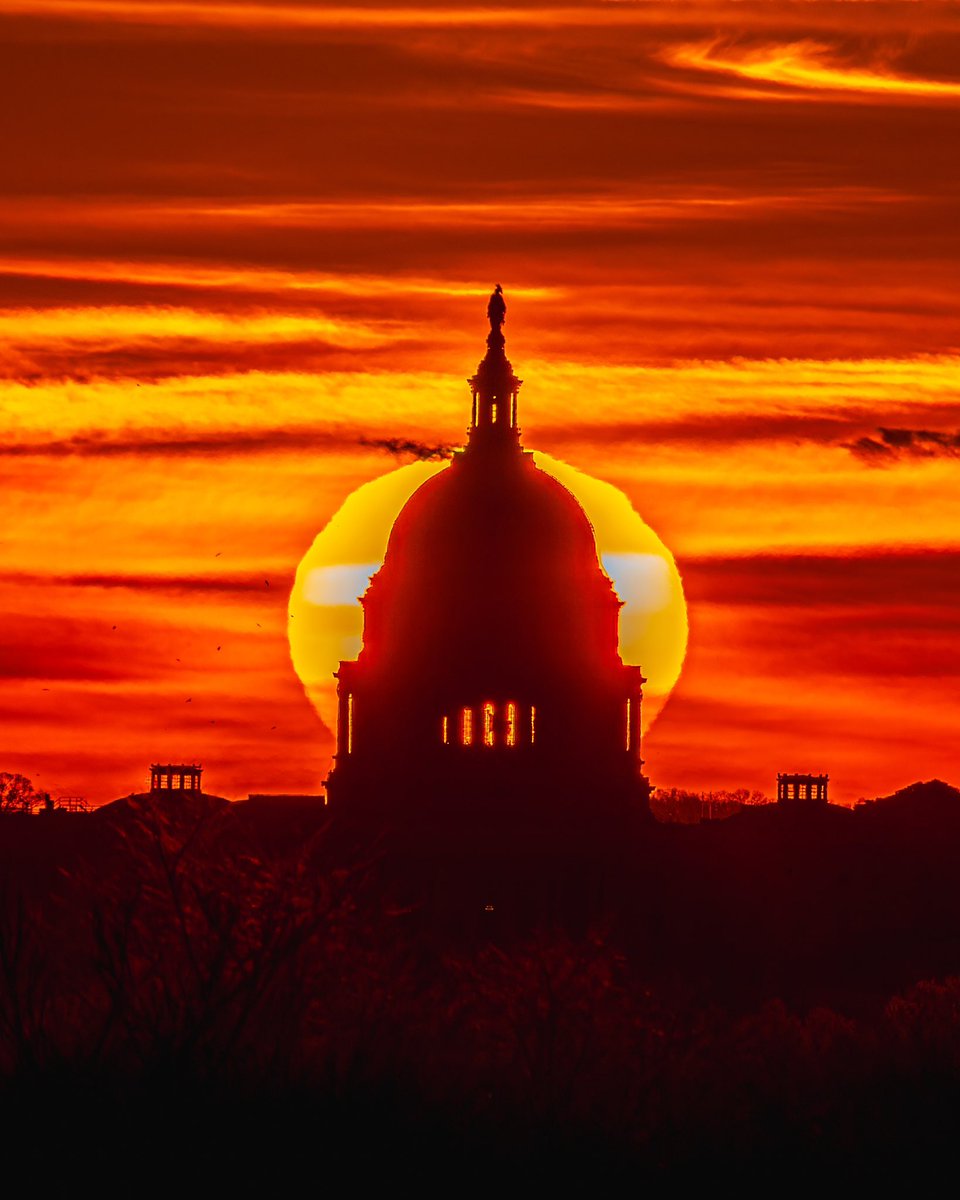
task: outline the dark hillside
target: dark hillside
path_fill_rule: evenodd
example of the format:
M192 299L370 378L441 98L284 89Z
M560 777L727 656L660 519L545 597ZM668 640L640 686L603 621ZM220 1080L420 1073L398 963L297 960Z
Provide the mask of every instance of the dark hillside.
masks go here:
M531 1171L544 1184L628 1169L636 1181L693 1178L707 1170L775 1180L789 1160L793 1177L812 1180L843 1167L868 1180L926 1169L953 1152L960 1087L960 898L954 877L960 844L957 791L934 781L851 811L815 805L767 806L699 826L649 824L565 840L557 829L538 842L532 826L504 847L490 835L455 845L411 831L373 836L300 798L231 804L217 797L127 797L94 814L4 818L0 824L3 908L0 921L0 1113L11 1138L37 1156L50 1132L47 1096L69 1115L55 1133L68 1163L100 1146L101 1165L172 1176L164 1146L175 1145L178 1168L197 1160L220 1179L272 1179L316 1159L332 1170L436 1180L438 1172ZM107 1154L98 1132L106 1125L121 1139ZM228 1163L218 1149L244 1141Z

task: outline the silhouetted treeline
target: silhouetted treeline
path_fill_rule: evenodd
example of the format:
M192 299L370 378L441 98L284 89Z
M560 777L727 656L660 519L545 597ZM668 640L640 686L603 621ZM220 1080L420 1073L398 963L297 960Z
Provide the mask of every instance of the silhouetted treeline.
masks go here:
M631 856L632 882L619 882L585 924L555 917L533 927L485 904L466 934L432 910L465 904L462 879L400 892L387 847L374 841L346 862L331 861L324 813L249 811L204 797L160 803L142 797L90 816L17 819L0 830L5 869L0 944L0 1070L4 1128L17 1154L49 1152L65 1164L175 1178L198 1157L216 1180L276 1181L279 1172L348 1170L363 1177L445 1179L453 1192L510 1169L535 1170L540 1184L628 1169L633 1180L688 1177L719 1169L792 1180L845 1166L861 1179L929 1168L952 1150L960 1088L960 919L956 900L938 890L953 876L960 826L960 795L940 784L857 813L759 810L696 831L653 826L650 847ZM516 871L535 893L555 868L525 860ZM898 856L912 859L910 870L890 873ZM722 879L728 892L700 910Z
M760 791L744 789L693 792L677 788L653 788L649 807L658 821L685 824L698 824L703 821L724 819L741 811L744 807L771 803L770 798Z

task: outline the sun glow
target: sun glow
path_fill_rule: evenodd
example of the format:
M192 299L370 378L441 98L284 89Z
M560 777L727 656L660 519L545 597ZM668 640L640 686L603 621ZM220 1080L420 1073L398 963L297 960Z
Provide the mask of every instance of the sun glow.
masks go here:
M293 666L322 722L332 731L336 720L335 672L341 660L355 658L361 649L363 617L359 599L384 557L391 528L403 505L420 485L446 467L443 463L413 462L354 490L316 539L299 564L290 600L289 640ZM682 583L672 554L636 512L624 492L539 451L534 455L537 466L563 483L582 505L595 530L600 561L624 603L620 617L620 652L624 662L640 665L647 679L642 710L643 729L647 730L663 707L681 672L689 631ZM480 733L484 746L494 745L493 706L483 705ZM463 709L460 722L460 740L465 746L474 743L473 710ZM531 711L531 743L535 734L535 714ZM506 734L509 745L511 719L508 707Z

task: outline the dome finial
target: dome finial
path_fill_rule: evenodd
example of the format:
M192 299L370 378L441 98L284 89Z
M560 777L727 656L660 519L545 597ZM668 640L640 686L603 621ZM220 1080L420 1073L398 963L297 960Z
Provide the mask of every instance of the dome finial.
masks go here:
M502 286L498 283L490 296L487 307L490 330L486 338L487 351L474 376L469 381L473 395L473 409L469 444L502 445L519 446L519 429L517 419L517 395L520 385L505 354L505 339L502 330L506 314L506 306Z
M490 322L491 330L498 331L505 321L506 309L502 286L498 283L490 297L487 308L487 316Z

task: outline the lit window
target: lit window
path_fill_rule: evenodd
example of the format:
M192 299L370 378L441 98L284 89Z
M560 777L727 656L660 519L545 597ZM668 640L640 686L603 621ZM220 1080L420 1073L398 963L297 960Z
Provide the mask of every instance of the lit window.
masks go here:
M626 701L625 730L625 748L628 752L631 748L632 736L632 698L628 697Z
M473 744L473 710L470 708L464 708L461 712L461 745L468 746Z
M442 728L442 741L445 745L449 744L449 719L447 715L443 715L441 724Z
M353 752L354 726L354 698L351 692L347 698L347 754L350 756Z
M497 413L498 407L496 403L491 404L491 423L496 425L497 419Z
M530 714L530 743L534 745L536 734L536 710L535 706L531 705Z
M517 729L518 721L517 704L514 702L508 702L506 709L506 745L512 747L517 745Z
M495 708L493 702L485 702L483 706L483 745L487 747L492 747L495 742L494 728Z
M169 789L170 783L168 774L161 774L160 779L160 785L161 789Z

